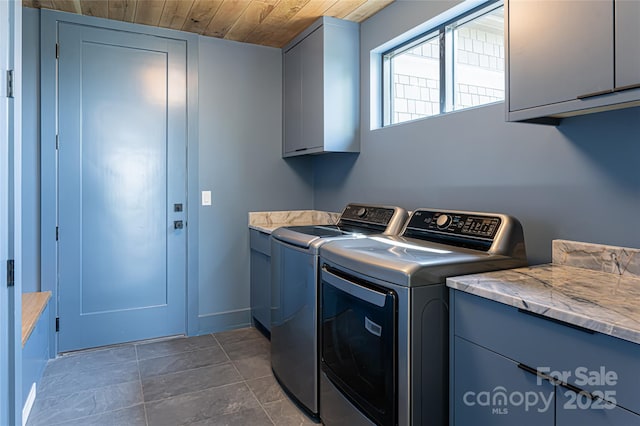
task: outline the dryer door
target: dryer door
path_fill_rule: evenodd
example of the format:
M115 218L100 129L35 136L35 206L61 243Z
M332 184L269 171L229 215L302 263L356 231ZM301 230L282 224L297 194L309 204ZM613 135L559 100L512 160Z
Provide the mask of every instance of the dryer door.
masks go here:
M322 370L339 390L376 424L385 425L395 425L397 410L397 296L395 292L349 276L337 270L324 266L322 272L322 315L321 319L322 335Z

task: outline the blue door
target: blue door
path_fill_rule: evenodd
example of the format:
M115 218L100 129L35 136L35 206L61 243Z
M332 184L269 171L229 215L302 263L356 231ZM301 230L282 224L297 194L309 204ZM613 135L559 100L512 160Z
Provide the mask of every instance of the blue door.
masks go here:
M184 334L186 330L186 230L182 222L186 217L186 46L184 41L65 23L59 23L58 96L58 124L59 128L58 177L59 347L60 352L169 335Z

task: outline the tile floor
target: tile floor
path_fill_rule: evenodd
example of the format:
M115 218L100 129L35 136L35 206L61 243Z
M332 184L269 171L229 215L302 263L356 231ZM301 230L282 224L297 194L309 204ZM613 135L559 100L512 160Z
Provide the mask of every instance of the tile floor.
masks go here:
M45 370L27 426L75 425L120 426L233 425L243 426L276 425L314 425L313 421L306 417L284 394L271 372L269 340L253 327L195 337L170 339L150 342L140 342L69 354L50 361Z

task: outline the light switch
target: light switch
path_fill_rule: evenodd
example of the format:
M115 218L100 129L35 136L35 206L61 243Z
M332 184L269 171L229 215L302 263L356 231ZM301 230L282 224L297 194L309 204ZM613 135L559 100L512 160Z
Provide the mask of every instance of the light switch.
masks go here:
M209 206L212 204L211 195L211 191L202 191L202 206Z

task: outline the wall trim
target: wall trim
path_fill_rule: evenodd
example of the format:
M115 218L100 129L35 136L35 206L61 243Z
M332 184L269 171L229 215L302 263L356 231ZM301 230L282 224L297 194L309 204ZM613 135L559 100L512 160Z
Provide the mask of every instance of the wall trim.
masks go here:
M251 308L244 308L246 309L241 309L218 313L203 315L199 315L199 324L198 335L209 334L230 330L247 327L251 325Z

